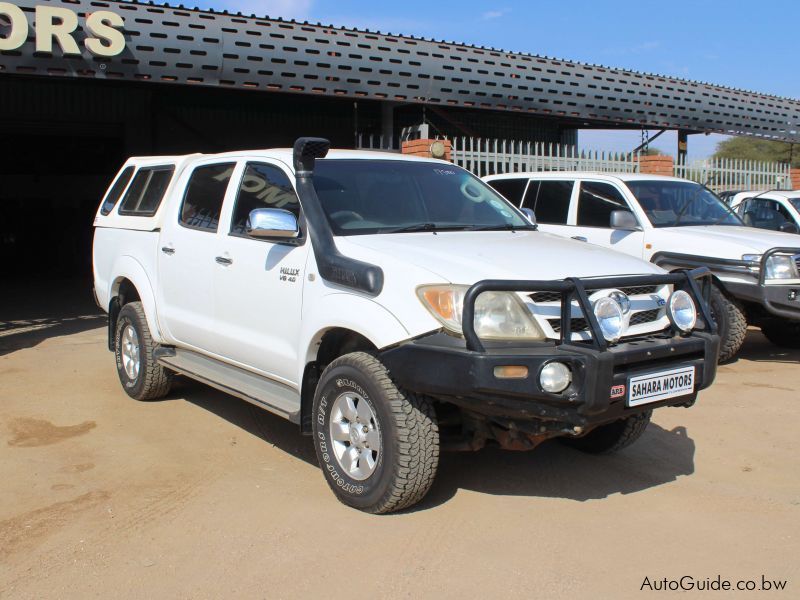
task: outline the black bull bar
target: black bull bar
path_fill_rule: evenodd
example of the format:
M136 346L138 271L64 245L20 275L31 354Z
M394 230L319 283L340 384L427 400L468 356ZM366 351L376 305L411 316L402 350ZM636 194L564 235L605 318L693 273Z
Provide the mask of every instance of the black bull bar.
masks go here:
M524 292L553 292L561 294L561 330L558 345L574 344L571 331L572 303L576 301L588 324L591 335L591 344L598 350L605 350L610 345L603 335L587 293L587 286L592 290L613 288L670 284L689 293L694 301L705 330L713 334L717 331L716 323L712 320L708 304L711 286L711 274L708 268L702 267L691 270L683 270L667 274L620 276L597 278L569 278L562 280L482 280L471 286L465 295L462 319L463 332L468 351L484 352L485 348L474 328L475 304L479 294L491 291ZM683 335L670 318L670 327L674 335ZM580 342L585 348L586 342Z

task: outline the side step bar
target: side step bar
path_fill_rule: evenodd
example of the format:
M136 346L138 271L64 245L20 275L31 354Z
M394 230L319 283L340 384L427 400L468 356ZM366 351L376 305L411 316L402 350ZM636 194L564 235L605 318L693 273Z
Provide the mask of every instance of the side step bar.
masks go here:
M172 370L222 391L245 400L300 425L301 399L298 391L286 385L189 350L169 348L158 348L155 353L159 363Z

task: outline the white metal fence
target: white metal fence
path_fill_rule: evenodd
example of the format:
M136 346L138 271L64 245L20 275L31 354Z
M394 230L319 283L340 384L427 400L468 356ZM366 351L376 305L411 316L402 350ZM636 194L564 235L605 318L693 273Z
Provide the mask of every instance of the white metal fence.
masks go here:
M464 137L451 138L451 161L479 176L515 172L564 171L621 172L627 173L639 172L638 154L630 153L621 153L579 150L576 146L495 139ZM718 192L729 190L792 189L789 164L727 159L708 159L688 164L680 161L675 162L673 169L675 176L698 182ZM394 142L377 135L359 135L356 141L357 148L366 149L380 149L397 152Z
M674 166L674 176L691 180L706 185L711 189L718 192L732 190L791 189L790 164L728 159L709 159L688 164L676 162Z
M452 139L452 162L480 176L513 172L568 171L636 172L639 168L635 154L592 151L579 151L577 146L505 140L458 137Z

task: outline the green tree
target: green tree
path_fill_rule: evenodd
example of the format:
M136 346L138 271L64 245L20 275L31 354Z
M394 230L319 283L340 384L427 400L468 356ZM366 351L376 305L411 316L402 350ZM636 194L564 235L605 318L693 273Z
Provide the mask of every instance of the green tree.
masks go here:
M732 138L719 142L713 157L718 158L738 159L786 163L791 161L793 167L800 167L800 146L793 148L791 143L772 141L749 137L732 137Z

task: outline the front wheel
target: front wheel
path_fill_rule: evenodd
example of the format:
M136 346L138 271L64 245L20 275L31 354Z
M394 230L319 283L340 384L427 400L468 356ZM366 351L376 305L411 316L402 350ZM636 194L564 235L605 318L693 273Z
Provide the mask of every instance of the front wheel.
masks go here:
M433 406L427 398L404 391L397 387L380 361L368 353L356 352L341 357L330 363L321 376L315 395L312 418L314 442L318 459L327 482L340 501L349 506L371 513L389 513L412 506L425 496L435 477L439 456L439 433Z
M715 285L711 287L710 305L711 315L717 325L720 337L720 352L718 362L725 362L733 358L738 352L744 342L747 329L747 321L741 305L735 300L729 297Z
M800 348L800 322L784 320L776 320L764 324L761 328L762 332L772 344L785 348L796 349Z
M652 411L647 411L597 427L581 438L561 438L564 443L583 452L593 454L609 454L623 449L637 441L645 431L650 422Z

